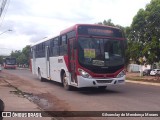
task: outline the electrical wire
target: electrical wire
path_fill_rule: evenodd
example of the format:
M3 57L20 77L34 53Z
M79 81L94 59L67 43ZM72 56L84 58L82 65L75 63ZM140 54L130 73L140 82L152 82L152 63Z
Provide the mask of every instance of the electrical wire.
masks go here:
M3 0L1 6L0 11L1 9L0 13L0 17L2 14L4 9L7 2L7 0Z

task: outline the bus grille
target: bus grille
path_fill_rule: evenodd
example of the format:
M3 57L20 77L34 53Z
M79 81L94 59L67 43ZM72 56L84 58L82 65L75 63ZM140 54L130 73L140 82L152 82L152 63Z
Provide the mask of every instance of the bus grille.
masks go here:
M114 80L96 80L97 83L110 83Z

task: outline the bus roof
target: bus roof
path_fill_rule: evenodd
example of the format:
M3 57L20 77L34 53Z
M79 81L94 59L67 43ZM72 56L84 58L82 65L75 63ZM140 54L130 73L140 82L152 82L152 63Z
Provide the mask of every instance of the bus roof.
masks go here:
M86 26L102 26L108 28L112 28L121 30L119 29L121 28L110 26L98 24L76 24L66 29L61 31L60 34L61 35L76 29L79 27L77 26L83 26L81 25ZM32 44L31 47L32 47L39 44L40 43L47 41L54 38L58 37L59 35L55 36L52 36L46 37L42 39L37 42Z
M119 29L121 28L110 26L98 24L76 24L66 29L61 31L60 34L61 35L76 29L77 27L82 25L87 26L102 26L108 28L112 28L121 30Z
M55 38L59 36L48 36L50 37L46 37L40 40L35 43L34 43L30 46L32 47L41 43L49 40Z

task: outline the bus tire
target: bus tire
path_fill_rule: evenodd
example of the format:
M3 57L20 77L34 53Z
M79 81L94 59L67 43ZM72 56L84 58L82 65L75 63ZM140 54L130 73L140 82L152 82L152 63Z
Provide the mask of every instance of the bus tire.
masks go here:
M68 80L66 79L66 75L65 71L62 75L62 79L63 87L67 90L71 90L71 87L72 86L68 85Z

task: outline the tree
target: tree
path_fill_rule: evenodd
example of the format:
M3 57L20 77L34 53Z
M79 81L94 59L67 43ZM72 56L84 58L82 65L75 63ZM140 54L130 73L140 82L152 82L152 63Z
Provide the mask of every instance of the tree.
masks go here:
M18 55L17 61L20 63L18 64L27 64L26 61L26 57L22 52L19 57Z
M0 56L0 64L3 64L3 56Z
M127 38L128 38L130 42L134 43L135 44L131 45L131 49L137 49L135 50L140 52L136 52L136 55L137 53L136 58L145 56L147 60L146 62L152 64L155 62L156 62L160 61L160 24L159 25L160 19L160 1L158 0L152 0L146 7L146 9L140 9L137 13L133 19L133 21L130 27L129 34L127 34ZM135 57L134 55L131 55L132 58ZM130 50L132 51L134 50Z
M28 45L24 48L23 48L22 52L22 56L23 54L25 58L24 57L24 62L28 65L29 65L30 53L30 46Z
M19 50L13 51L12 50L11 57L15 57L17 60L17 64L24 64L29 65L29 61L30 57L29 59L30 55L29 57L30 53L30 46L28 45L22 49L22 51Z
M107 21L105 20L102 22L97 23L99 24L111 26L115 26L111 21L113 20L109 19Z
M19 50L14 50L16 51L12 51L10 56L12 57L19 58L17 57L21 55L21 51Z

